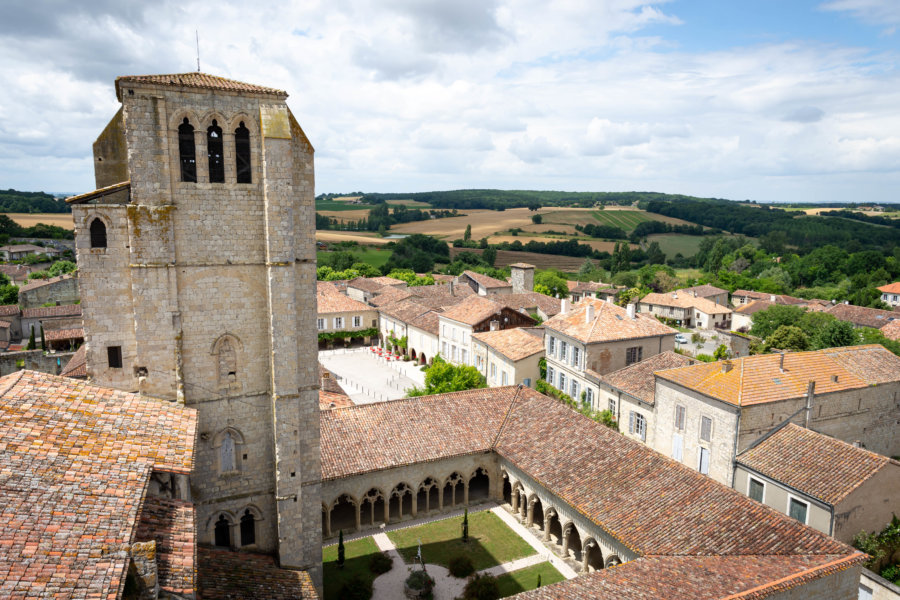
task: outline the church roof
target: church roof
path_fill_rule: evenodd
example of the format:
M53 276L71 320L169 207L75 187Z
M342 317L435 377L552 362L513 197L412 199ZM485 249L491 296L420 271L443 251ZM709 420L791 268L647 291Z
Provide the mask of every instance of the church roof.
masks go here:
M287 93L282 90L237 81L201 72L190 72L177 74L141 75L123 76L117 77L115 84L118 99L122 97L121 85L130 83L159 85L173 87L207 89L221 91L244 92L275 95L287 98Z

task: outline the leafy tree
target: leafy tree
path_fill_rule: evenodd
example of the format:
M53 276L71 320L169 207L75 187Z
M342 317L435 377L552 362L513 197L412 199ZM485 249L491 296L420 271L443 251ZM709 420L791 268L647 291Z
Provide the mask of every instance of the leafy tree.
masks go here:
M77 270L77 265L73 262L65 260L54 262L47 270L50 277L55 277L64 274L72 273Z
M595 268L593 263L590 258L586 258L580 267L577 275L580 281L584 281L588 279Z
M496 578L492 575L476 573L465 586L462 597L463 600L496 600L500 598L500 593Z
M489 266L494 267L496 259L497 254L497 250L493 247L489 247L483 251L482 256L483 261Z
M360 276L367 277L377 277L381 275L381 272L377 268L370 264L362 262L356 262L351 265L351 269L359 272Z
M660 248L659 243L654 241L649 244L646 252L648 264L665 264L666 257Z
M462 540L464 543L468 543L469 531L468 514L467 507L464 511L464 515L463 520L461 525L462 533Z
M471 224L467 224L464 234L464 238L463 236L464 241L468 241L471 240L472 235L471 230L472 232Z
M809 349L809 339L805 332L797 326L789 325L781 325L770 335L765 339L769 347L779 349L800 351Z
M779 287L777 292L769 292L772 293L785 293L791 290L792 284L790 274L782 268L777 266L773 266L761 272L758 277L762 279L770 280Z
M724 360L728 358L730 354L726 345L722 344L715 349L713 356L716 361Z
M41 350L46 352L47 348L46 347L45 334L43 326L41 325L40 331L41 345Z
M562 298L568 297L569 293L567 281L557 273L552 271L542 271L536 275L534 279L535 287L535 291L537 291L537 286L541 286L545 291L539 292L551 296L558 296Z
M767 338L775 332L779 327L789 325L794 325L803 317L804 309L794 306L775 305L756 313L753 317L753 325L750 331L752 335L762 338Z
M531 220L532 220L534 224L541 224L542 222L542 215L538 214L534 214L536 215L532 215Z
M819 327L813 339L813 344L817 349L848 346L854 345L857 338L853 325L849 322L833 319L820 328Z
M0 304L5 305L18 304L18 291L19 289L16 285L10 284L0 285Z
M407 397L437 394L486 387L486 380L474 366L462 365L453 365L443 360L440 356L436 356L432 364L426 371L424 388L413 387L407 390Z

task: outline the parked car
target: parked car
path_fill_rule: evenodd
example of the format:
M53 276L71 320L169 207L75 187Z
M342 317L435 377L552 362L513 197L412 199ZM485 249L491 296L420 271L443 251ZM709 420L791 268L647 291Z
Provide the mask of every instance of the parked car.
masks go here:
M688 343L688 339L684 334L680 333L679 333L675 335L675 342L679 344L684 344Z

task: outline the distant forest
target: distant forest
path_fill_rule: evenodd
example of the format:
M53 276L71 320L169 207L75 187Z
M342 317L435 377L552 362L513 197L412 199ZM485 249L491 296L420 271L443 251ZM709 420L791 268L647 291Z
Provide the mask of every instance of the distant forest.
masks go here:
M4 191L0 190L0 213L71 213L71 207L62 199L57 199L53 196L44 192L26 192L9 189Z
M535 210L543 206L558 206L591 207L597 204L620 205L630 205L636 202L648 202L654 200L671 200L694 199L694 197L652 192L574 192L515 190L473 189L469 190L440 191L412 193L367 193L362 195L361 201L370 204L379 204L391 200L413 200L428 203L435 208L450 209L487 209L500 210L525 207Z

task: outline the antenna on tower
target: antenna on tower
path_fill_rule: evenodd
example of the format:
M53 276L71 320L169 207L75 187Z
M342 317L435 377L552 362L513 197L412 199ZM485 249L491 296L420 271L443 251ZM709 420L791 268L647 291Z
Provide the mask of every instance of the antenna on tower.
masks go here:
M199 39L199 34L198 30L195 30L196 41L197 55L197 72L199 73L201 69L200 68L200 60Z

